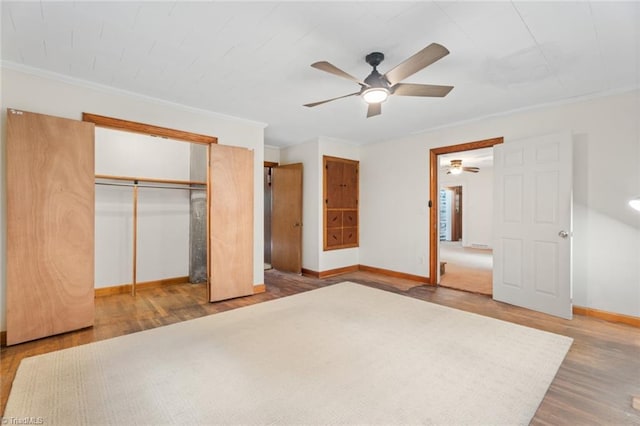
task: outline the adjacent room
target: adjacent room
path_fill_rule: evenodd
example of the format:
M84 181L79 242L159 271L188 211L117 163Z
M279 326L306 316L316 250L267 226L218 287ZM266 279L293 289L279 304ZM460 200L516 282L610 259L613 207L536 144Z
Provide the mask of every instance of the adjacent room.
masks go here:
M0 417L6 424L394 424L640 424L640 2L293 1L120 1L1 1L0 134Z
M439 174L438 179L439 189L439 239L440 285L492 296L492 280L493 258L492 250L493 202L493 148L484 148L470 151L439 155Z

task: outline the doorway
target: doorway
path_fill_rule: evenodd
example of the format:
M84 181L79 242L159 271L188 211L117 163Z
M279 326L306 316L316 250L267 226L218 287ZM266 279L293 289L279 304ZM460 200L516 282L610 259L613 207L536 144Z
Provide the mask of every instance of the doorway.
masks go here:
M430 198L431 202L430 219L430 284L454 288L488 295L492 294L491 214L492 200L482 188L492 187L491 163L493 146L503 142L503 137L479 141L432 149L430 153Z
M277 166L279 163L271 162L264 162L263 180L264 196L264 271L268 270L272 268L271 261L272 235L271 231L272 209L272 168Z
M302 179L303 167L301 163L282 165L275 163L264 162L264 171L265 242L264 251L264 269L275 269L282 272L291 272L300 274L302 269Z
M462 238L462 185L455 186L444 186L440 188L439 201L440 210L439 213L440 219L439 223L440 241L460 241Z

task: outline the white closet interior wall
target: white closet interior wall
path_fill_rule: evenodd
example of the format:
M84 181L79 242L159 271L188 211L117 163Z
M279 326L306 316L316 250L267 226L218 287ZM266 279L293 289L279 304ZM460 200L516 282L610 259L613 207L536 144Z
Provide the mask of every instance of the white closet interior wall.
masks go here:
M182 190L139 188L138 201L137 282L152 281L189 275L189 249L190 191ZM151 136L96 127L95 150L95 174L180 180L190 180L190 144ZM95 288L130 284L132 280L132 265L133 189L129 187L120 187L96 185L95 252Z

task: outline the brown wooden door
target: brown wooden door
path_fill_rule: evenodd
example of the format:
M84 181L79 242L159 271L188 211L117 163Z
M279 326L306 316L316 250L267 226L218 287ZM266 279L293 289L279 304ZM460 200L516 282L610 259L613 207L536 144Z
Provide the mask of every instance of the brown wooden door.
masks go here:
M94 124L33 113L8 109L6 154L7 192L7 344L10 345L87 327L94 323Z
M253 151L244 148L213 144L210 147L209 184L209 273L209 300L213 302L253 294L253 212L254 208L253 201L254 192Z
M271 263L273 268L281 271L301 273L302 263L302 177L303 167L300 163L276 167L272 169L272 211L271 224L272 240Z
M451 241L461 241L462 239L462 186L449 187L452 192L451 220L452 231L451 236Z

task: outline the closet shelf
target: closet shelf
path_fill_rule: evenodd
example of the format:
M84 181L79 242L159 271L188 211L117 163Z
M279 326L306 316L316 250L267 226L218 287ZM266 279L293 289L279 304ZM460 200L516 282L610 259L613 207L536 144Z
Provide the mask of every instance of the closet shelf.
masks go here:
M120 176L112 175L100 175L96 174L95 177L97 179L104 179L113 180L130 181L147 182L154 183L175 184L196 185L207 185L206 181L177 180L165 179L150 178L142 177Z

